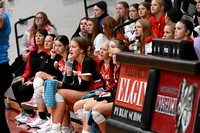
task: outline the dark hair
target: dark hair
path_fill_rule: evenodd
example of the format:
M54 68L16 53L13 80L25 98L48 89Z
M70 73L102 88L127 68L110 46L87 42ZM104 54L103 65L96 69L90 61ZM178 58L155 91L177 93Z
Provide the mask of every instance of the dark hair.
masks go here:
M81 31L80 26L81 21L85 19L88 20L90 18L86 17L83 17L80 21L78 26L75 32L72 36L71 38L72 40L74 36L75 37L79 36L79 32Z
M101 33L100 24L99 19L97 18L89 18L88 21L92 21L94 25L93 26L93 30L92 34L87 33L89 34L87 34L87 38L91 40L92 44L96 36L100 33Z
M37 45L36 46L36 41L35 37L38 32L44 36L45 39L48 34L47 30L43 28L41 29L39 29L35 32L34 37L34 43L36 47Z
M65 46L69 44L69 40L67 36L63 35L58 35L60 36L56 37L56 41L59 41L65 45Z
M167 14L167 15L171 20L172 22L176 23L180 20L181 20L183 14L181 10L176 8L172 8L168 10L166 14Z
M130 4L130 8L132 6L133 7L138 11L139 4L137 3L135 3L131 5Z
M152 9L151 8L151 4L148 2L143 2L139 4L143 6L148 10Z
M51 36L53 39L53 41L56 36L55 34L49 34L46 36Z
M104 1L100 1L95 4L95 5L100 8L100 9L104 11L104 14L107 14L107 3Z
M184 19L181 20L177 22L180 22L185 25L185 29L190 31L189 36L188 34L189 38L193 32L193 36L196 37L198 36L198 33L195 31L194 30L193 23L191 21Z
M77 42L79 47L84 50L84 53L87 53L88 46L88 42L85 38L81 37L78 37L71 39L76 42Z

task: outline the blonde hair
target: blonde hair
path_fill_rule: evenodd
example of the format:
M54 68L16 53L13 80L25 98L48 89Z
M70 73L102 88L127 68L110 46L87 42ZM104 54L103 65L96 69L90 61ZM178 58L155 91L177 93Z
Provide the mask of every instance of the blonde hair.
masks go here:
M173 33L173 35L175 31L175 27L176 23L167 23L169 24L165 25L165 27L168 26Z

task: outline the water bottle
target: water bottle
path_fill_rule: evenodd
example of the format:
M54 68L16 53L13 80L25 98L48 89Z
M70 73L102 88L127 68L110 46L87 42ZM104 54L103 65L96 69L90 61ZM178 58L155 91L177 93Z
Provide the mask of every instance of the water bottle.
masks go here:
M11 100L10 102L10 98L11 97L7 96L5 104L5 108L8 109L10 108Z
M140 54L140 44L139 39L136 39L135 43L133 44L135 44L134 47L134 51L135 53Z

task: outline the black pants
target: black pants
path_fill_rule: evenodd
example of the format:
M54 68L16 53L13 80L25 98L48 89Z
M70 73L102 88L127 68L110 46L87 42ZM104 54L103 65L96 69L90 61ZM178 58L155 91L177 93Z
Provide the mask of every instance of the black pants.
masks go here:
M27 85L22 85L22 82L20 81L13 83L12 86L13 93L15 97L16 101L20 106L21 108L21 103L24 102L25 102L29 101L32 97L33 93L34 93L33 84Z
M9 64L8 63L7 61L6 63L4 63L0 64L0 133L10 133L9 128L8 128L5 116L5 108L4 99L4 95L8 88L9 88L12 81L12 75Z
M26 65L26 61L23 60L22 55L20 55L20 57L19 55L11 65L11 69L12 73L14 73L16 77L19 76L20 76L24 73Z
M185 12L188 12L189 4L190 3L189 0L174 0L174 8L175 8L181 9ZM182 4L182 9L181 7L181 2Z

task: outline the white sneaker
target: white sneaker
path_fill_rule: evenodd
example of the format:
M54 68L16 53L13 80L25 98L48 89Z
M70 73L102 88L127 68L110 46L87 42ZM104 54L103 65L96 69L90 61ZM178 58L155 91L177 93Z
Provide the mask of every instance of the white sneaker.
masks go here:
M37 127L42 124L43 124L48 120L46 119L44 120L39 117L35 120L35 121L31 123L27 123L27 126L32 127L32 128Z
M46 133L50 131L52 127L52 126L49 122L48 125L45 125L47 126L40 129L36 131L39 133ZM43 125L44 125L44 124L43 123Z
M51 129L48 133L61 133L61 124L59 123L55 124L52 124L52 128Z
M23 110L21 110L19 114L15 117L15 120L18 121L18 117L19 118L26 112Z
M46 127L47 127L47 125L51 124L51 122L49 118L44 124L38 125L38 128L42 129Z
M18 122L26 124L26 121L32 119L29 115L28 113L23 113L25 114L21 114L23 115L17 119Z

